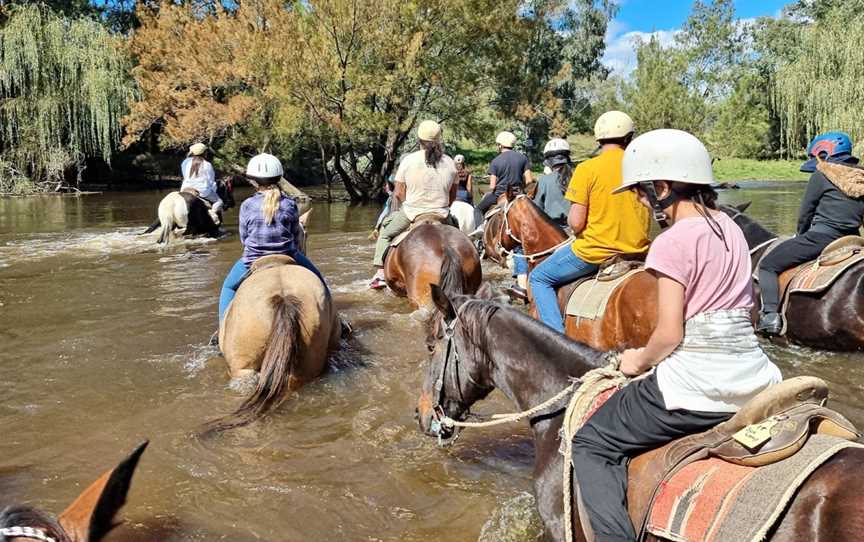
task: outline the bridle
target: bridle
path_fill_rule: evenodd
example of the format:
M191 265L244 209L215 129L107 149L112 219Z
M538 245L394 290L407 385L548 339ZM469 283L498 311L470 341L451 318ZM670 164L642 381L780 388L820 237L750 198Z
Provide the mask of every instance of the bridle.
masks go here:
M444 411L443 405L446 381L449 377L459 394L458 403L462 406L466 405L460 379L460 356L456 345L455 336L456 328L459 321L458 310L452 321L448 323L444 321L444 333L447 340L446 349L441 369L434 382L433 391L434 403L432 409L430 432L438 438L438 445L442 446L453 443L458 433L452 439L445 441L443 436L444 420L449 418ZM466 379L476 386L477 384L468 374ZM448 371L452 367L453 369Z
M43 530L30 527L13 526L11 527L0 528L0 535L10 538L27 538L41 541L42 542L55 542L55 539L47 535Z
M518 200L529 197L524 194L518 194L512 199L508 201L502 210L502 224L499 232L497 244L497 252L507 255L523 257L530 263L555 252L560 248L571 243L574 238L570 237L552 247L534 253L526 254L518 254L503 247L501 240L505 234L516 243L524 248L523 241L516 236L510 226L509 215L509 211Z

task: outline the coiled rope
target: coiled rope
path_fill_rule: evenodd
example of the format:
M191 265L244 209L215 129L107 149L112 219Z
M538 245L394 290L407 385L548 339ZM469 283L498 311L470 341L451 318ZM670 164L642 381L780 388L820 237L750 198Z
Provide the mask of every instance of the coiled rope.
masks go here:
M569 394L573 394L564 413L561 435L563 441L562 452L564 456L563 478L565 537L566 542L572 542L573 537L572 498L572 439L584 421L598 395L614 387L619 389L626 385L630 379L619 371L620 354L612 352L606 355L607 365L587 372L581 378L575 379L563 390L545 401L525 411L493 415L491 420L478 422L457 421L445 416L440 421L441 425L448 427L476 428L496 426L517 421L531 417L557 403Z

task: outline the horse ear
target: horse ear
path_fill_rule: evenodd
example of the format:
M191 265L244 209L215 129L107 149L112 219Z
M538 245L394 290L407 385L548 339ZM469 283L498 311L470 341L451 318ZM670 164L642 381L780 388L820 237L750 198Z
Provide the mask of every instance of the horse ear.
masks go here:
M115 515L125 503L131 480L141 456L149 443L146 439L132 453L113 469L106 472L79 495L71 505L61 513L58 519L61 525L68 534L73 542L94 542L99 540L115 526L113 519Z
M748 209L752 202L749 201L744 203L734 206L738 211L742 213Z
M456 314L455 309L450 299L441 287L436 284L431 284L430 287L433 301L440 312L444 315L445 321L449 322L456 318Z
M475 296L480 299L487 300L493 300L495 297L495 293L493 288L488 282L484 282L480 287L476 293Z
M312 211L312 208L309 208L309 209L300 215L299 220L300 223L304 228L305 229Z

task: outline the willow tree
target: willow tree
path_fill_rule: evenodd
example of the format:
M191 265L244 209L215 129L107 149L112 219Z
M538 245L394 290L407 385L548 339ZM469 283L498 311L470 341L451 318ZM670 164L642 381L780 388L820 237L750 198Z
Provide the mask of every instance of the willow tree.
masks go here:
M77 171L79 181L85 158L95 156L108 160L119 141L121 131L120 122L133 88L128 72L129 63L120 39L112 35L98 22L87 18L69 19L39 5L9 7L8 18L0 29L0 192L59 189L63 187L68 174Z
M773 97L781 122L781 132L787 154L798 154L810 138L822 131L841 130L848 132L857 142L864 138L864 118L861 114L861 108L864 103L864 34L864 14L838 8L803 29L796 57L779 66L774 78Z

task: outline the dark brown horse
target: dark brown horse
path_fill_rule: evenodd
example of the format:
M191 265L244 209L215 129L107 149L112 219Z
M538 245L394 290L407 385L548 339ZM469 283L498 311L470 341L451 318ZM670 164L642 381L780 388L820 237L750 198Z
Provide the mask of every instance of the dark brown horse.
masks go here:
M385 258L384 272L387 283L391 290L399 296L407 296L412 305L418 308L428 307L431 301L429 285L440 283L440 272L447 254L460 264L465 279L466 291L474 293L480 285L482 278L481 264L478 252L468 236L457 228L449 225L427 223L418 225L402 240L398 246L389 250Z
M429 339L432 353L417 410L421 430L430 435L450 440L454 433L433 424L433 408L453 419L464 420L472 404L483 399L495 388L500 390L522 411L538 405L567 387L572 379L605 363L603 353L569 339L515 309L476 297L446 294L442 288L433 287L433 297L441 315L432 325ZM859 540L864 527L864 495L860 490L864 483L864 449L844 449L825 463L802 485L769 539L795 542ZM537 505L549 540L564 541L562 457L559 451L559 434L566 402L559 405L530 419L535 448L534 489ZM631 462L628 499L631 517L638 530L661 472L650 463L664 453L662 448L639 456ZM574 517L574 540L585 540L578 517ZM480 297L488 296L488 287L479 291Z
M565 332L567 336L601 350L618 350L645 345L656 324L657 312L657 280L651 273L644 271L631 275L611 296L601 319L582 319L566 314L566 306L574 287L564 286L558 290L559 308L565 316ZM567 242L568 237L564 229L554 222L529 198L518 195L508 199L503 207L499 238L501 247L506 251L511 251L521 243L531 270L546 257Z
M104 474L87 488L56 518L50 514L27 505L10 505L0 509L0 541L36 541L43 540L47 537L57 542L95 542L101 539L116 526L113 518L125 503L131 480L140 458L148 443L146 440L117 466ZM42 538L37 534L33 536L33 530L41 532Z
M859 262L842 274L826 291L819 293L791 293L785 315L787 323L786 337L795 343L816 348L838 351L854 351L864 348L864 262ZM767 243L778 236L742 213L750 206L750 202L736 206L721 205L720 209L729 215L741 227L751 251L751 259L754 270L767 248ZM791 276L788 271L781 276L781 285L788 283ZM757 306L754 311L758 311L759 296L755 295Z

